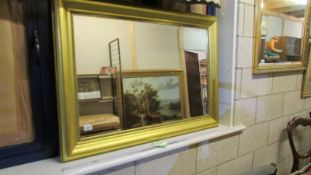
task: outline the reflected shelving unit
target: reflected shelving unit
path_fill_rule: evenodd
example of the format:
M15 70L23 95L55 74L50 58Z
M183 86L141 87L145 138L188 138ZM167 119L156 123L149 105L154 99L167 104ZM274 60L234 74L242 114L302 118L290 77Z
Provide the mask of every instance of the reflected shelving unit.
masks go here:
M80 131L81 135L96 134L94 133L116 131L123 128L122 112L122 98L120 95L122 90L121 87L121 68L119 43L119 39L116 39L109 42L109 52L110 60L109 58L110 66L104 65L102 66L98 74L94 74L78 75L78 93L79 111L79 115Z

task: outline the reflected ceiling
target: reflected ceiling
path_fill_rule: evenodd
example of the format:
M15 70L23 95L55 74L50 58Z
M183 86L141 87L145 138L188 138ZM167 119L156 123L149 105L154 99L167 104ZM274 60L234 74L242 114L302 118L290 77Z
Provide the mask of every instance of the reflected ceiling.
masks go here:
M306 3L306 0L268 0L264 0L264 6L265 10L267 10L285 14L287 15L294 16L298 18L303 18L304 16L304 11Z

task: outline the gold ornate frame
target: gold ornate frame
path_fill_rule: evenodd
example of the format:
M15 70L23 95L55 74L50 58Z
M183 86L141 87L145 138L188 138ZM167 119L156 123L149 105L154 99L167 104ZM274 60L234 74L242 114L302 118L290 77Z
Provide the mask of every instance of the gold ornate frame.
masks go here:
M254 35L253 58L253 73L256 74L263 74L267 73L284 72L297 71L301 71L306 69L306 63L308 59L309 55L309 51L308 47L309 45L309 41L310 25L311 7L310 0L308 0L305 11L305 18L303 36L301 46L301 51L302 64L280 65L271 65L259 66L258 63L261 46L260 47L261 37L261 22L262 16L261 1L263 0L255 0L255 6L254 27Z
M60 133L61 155L62 161L68 161L97 154L124 148L157 140L201 130L216 126L218 123L217 119L218 113L218 92L217 33L217 17L195 15L184 13L177 13L126 6L112 4L108 3L85 0L55 0L54 13L54 28L56 55L57 83ZM101 135L91 136L84 138L79 138L79 133L77 111L77 94L74 52L72 26L72 15L76 13L98 15L113 18L118 18L149 22L201 28L208 29L209 38L208 79L210 85L208 89L209 105L209 116L197 117L194 119L185 119L181 121L122 131L115 133Z
M311 97L311 61L310 56L307 62L307 68L304 73L303 77L302 86L302 92L301 96L304 98ZM307 48L310 49L310 47ZM310 39L310 36L309 37Z

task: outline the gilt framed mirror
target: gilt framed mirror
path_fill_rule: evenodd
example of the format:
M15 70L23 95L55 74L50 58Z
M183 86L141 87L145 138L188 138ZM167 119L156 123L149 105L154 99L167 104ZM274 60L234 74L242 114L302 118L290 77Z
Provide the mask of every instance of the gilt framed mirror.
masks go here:
M217 17L203 16L184 13L170 12L119 5L96 1L80 0L55 0L54 16L55 43L57 50L56 62L61 142L61 157L63 161L67 161L120 149L213 127L217 126L218 106L217 51Z
M305 69L305 63L309 55L309 44L308 40L310 25L310 0L255 0L254 41L253 66L253 73L258 74L279 72L300 71Z

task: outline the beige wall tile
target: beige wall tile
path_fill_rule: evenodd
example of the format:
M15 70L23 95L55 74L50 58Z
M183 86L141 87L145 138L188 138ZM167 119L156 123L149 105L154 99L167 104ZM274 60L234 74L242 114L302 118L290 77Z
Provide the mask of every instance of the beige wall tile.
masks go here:
M242 124L246 125L250 125L255 123L256 109L256 98L251 98L247 99L243 99L236 101L235 102L234 117L234 121L235 119L234 125Z
M306 109L304 110L299 112L295 114L295 116L304 118L308 118L311 117L310 115L311 109Z
M263 159L265 159L265 156L267 157L266 160L273 160L276 164L277 162L278 161L283 160L283 159L288 157L291 156L291 151L288 139L286 132L284 134L284 138L281 139L276 142L265 147L259 150L257 150L258 157L259 157L256 163L261 161L259 153L263 155ZM269 154L269 151L271 155L265 155L263 154L265 153ZM300 143L298 140L297 144L299 145ZM266 161L265 163L267 163ZM261 165L263 165L262 163Z
M237 67L242 68L251 68L252 66L252 57L253 51L252 53L253 42L253 38L247 37L238 37L238 43L237 60Z
M254 152L254 162L253 166L256 167L267 165L268 165L271 163L276 163L281 160L290 156L291 156L291 151L288 139L284 139L277 142L271 144L259 149Z
M311 98L308 98L304 99L304 109L310 109L311 107Z
M240 99L241 97L241 91L242 75L242 69L236 69L236 78L235 82L236 80L235 85L235 99Z
M136 173L135 175L185 175L191 175L195 173L195 170L196 148L192 148L188 150L187 149L177 150L176 153L167 155L161 155L145 160L144 160L137 162L136 167Z
M238 34L239 36L243 36L244 34L244 13L245 5L240 3L239 2L238 9Z
M234 112L230 109L232 109L231 106L231 104L219 103L219 116L218 118L220 123L224 125L230 126L231 124L231 112Z
M247 36L252 37L254 36L253 32L254 28L254 6L252 5L245 5L245 9L244 24L244 35Z
M274 162L275 163L277 163L278 157L278 148L277 143L269 145L268 145L260 149L255 151L254 153L254 157L253 168L258 167L269 165Z
M262 166L254 168L253 168L251 172L246 174L243 175L268 175L274 172L275 170L275 169L271 164L267 164Z
M197 172L199 172L210 168L226 161L232 159L237 156L238 136L232 136L234 137L223 138L215 140L209 143L210 142L205 142L201 144L198 148L197 167Z
M218 169L217 175L238 175L247 174L247 172L250 172L252 167L252 161L253 157L252 153L249 153L249 154L242 156L239 157L233 160L227 162L219 166Z
M300 72L297 76L296 89L299 90L301 89L302 85L303 74L301 73Z
M275 74L273 78L273 83L272 92L275 93L281 92L294 91L296 89L296 85L297 75L292 73L288 73L284 74L285 73L281 74Z
M284 103L284 115L293 113L301 111L303 108L303 99L300 98L301 93L300 91L297 91L293 92L289 92L285 94Z
M242 74L241 94L241 98L253 97L255 96L262 95L266 95L271 93L272 87L272 77L268 75L259 75L253 76L252 71L252 69L243 69Z
M244 130L240 136L239 145L239 155L242 155L251 151L253 151L267 144L268 138L268 132L269 124L267 123L261 123L263 124L259 124L253 125Z
M274 94L276 95L271 95L258 97L257 101L256 110L256 122L261 122L266 121L277 118L281 116L282 116L283 108L283 98L284 100L283 94Z
M289 144L288 139L284 139L284 140L268 145L255 151L254 152L254 157L253 168L261 167L269 165L272 163L276 163L291 156L291 150Z
M290 174L291 169L292 165L292 157L288 157L290 158L287 158L277 163L278 170L277 175L286 175Z
M278 160L280 161L286 158L287 158L292 155L291 149L290 146L289 141L286 137L286 139L283 139L278 142L276 142L277 144L278 156Z
M287 129L287 124L294 116L295 115L290 115L288 116L283 116L282 118L274 120L270 122L269 137L269 143L272 143L281 140L285 138L287 138L287 132L286 127Z
M199 175L217 175L217 167L213 167L215 168L211 168L207 170L203 171L199 173L196 174Z

